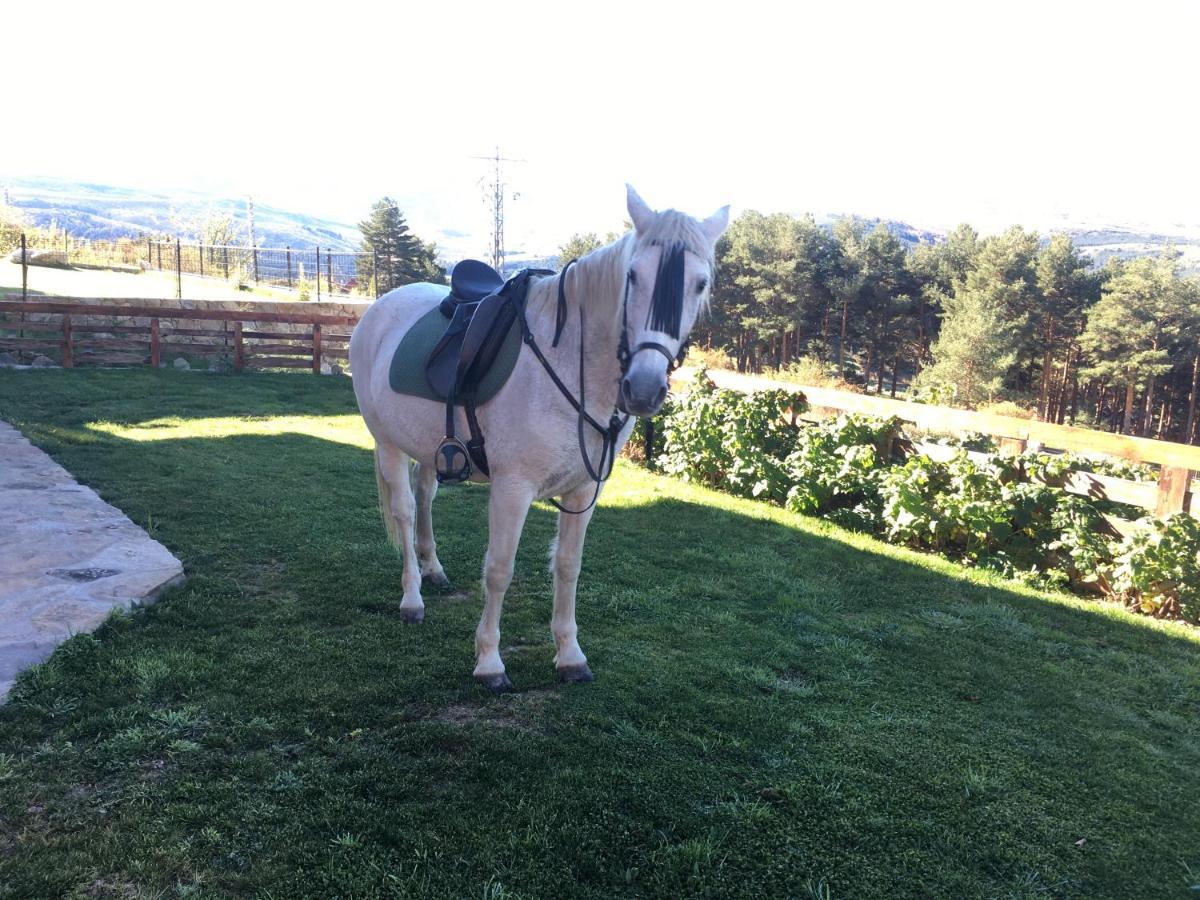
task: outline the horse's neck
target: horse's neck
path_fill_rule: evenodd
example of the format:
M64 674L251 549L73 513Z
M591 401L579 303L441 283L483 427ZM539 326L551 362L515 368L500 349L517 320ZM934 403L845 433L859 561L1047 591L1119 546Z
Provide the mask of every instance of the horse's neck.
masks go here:
M616 402L620 370L617 353L621 330L621 308L631 237L628 235L612 244L592 252L578 261L566 271L567 322L558 346L552 347L555 326L559 282L563 274L541 281L536 302L530 303L530 327L547 358L567 385L577 392L579 379L580 323L584 323L585 329L582 335L589 412L606 416Z

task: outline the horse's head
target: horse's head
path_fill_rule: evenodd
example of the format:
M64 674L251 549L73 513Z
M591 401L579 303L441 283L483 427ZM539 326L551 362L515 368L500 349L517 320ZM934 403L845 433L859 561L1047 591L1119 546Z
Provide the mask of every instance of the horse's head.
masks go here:
M620 405L627 413L648 417L658 412L667 394L669 372L680 353L699 314L708 301L714 272L715 244L729 223L728 205L702 221L671 209L657 213L628 185L628 210L635 229L634 247L627 271L623 314L628 356L620 391Z

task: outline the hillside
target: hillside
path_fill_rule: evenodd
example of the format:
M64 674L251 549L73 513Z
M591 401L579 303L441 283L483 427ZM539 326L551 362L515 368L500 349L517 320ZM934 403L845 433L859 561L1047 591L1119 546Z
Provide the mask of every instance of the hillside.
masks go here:
M178 191L166 193L50 178L0 176L0 185L7 188L11 204L25 212L34 226L45 227L54 222L76 237L103 239L150 234L190 234L196 223L213 215L228 215L241 231L239 240L245 240L245 198L222 198L198 192ZM1100 267L1115 256L1122 259L1157 255L1170 245L1180 253L1183 270L1200 273L1200 228L1094 223L1061 216L1051 222L1031 223L1044 238L1057 231L1070 235L1078 247ZM323 247L338 250L355 250L359 239L357 226L256 203L254 216L259 246ZM881 223L910 248L942 239L942 232L893 219L858 216L870 229ZM468 248L484 243L463 232L433 234L446 262L477 254ZM512 253L508 267L546 265L556 259L552 247ZM817 216L817 222L828 228L847 215L836 213Z
M0 180L7 187L11 205L24 211L33 225L43 227L56 223L74 236L92 239L110 239L147 234L187 234L194 231L195 223L214 215L227 215L243 230L246 217L245 199L219 198L192 192L159 193L113 186L35 177L13 177ZM353 250L359 239L355 226L255 203L255 228L259 246L326 247L337 250Z

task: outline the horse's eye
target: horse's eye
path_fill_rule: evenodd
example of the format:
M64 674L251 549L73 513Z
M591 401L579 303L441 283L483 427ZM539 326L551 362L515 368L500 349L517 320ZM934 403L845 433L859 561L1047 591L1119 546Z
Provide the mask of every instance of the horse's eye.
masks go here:
M697 294L702 294L708 285L707 279L701 278L698 283L696 290Z
M637 286L637 276L635 271L630 270L627 275L630 286Z

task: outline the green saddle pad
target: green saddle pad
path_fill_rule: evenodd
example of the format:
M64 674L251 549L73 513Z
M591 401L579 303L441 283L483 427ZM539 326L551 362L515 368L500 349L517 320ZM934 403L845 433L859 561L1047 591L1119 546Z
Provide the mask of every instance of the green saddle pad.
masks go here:
M389 373L390 388L398 393L444 402L446 398L434 392L427 382L425 368L429 354L441 338L449 322L436 306L414 323L402 339L392 358ZM519 323L514 320L492 366L480 382L475 401L481 405L491 399L506 382L515 367L522 343Z

